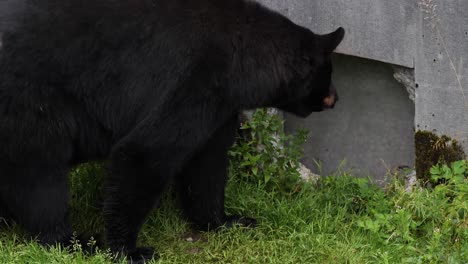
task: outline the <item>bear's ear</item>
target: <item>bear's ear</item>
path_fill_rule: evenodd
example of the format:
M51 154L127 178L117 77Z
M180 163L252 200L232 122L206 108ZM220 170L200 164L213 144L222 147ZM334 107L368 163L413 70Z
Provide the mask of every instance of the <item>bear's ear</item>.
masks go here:
M332 52L336 49L343 39L345 34L345 30L341 27L340 26L337 30L331 33L327 34L321 36L322 44L322 45L326 51L327 52L331 53Z

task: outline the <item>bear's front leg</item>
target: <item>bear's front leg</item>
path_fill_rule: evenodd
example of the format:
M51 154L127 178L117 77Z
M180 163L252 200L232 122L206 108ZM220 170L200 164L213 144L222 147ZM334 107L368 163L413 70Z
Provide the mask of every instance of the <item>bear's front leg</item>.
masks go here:
M145 247L137 247L136 243L138 234L148 214L158 201L171 175L170 171L165 169L168 161L164 159L158 159L143 147L138 147L130 143L126 143L116 148L111 155L109 176L105 185L105 194L103 211L106 228L106 237L107 243L112 252L122 254L127 257L130 263L142 263L153 258L155 253L153 248ZM154 157L156 161L152 160Z
M255 219L236 215L228 216L225 213L224 201L225 195L225 188L227 180L228 151L234 142L237 129L239 125L238 115L236 114L223 124L210 138L201 150L200 149L187 164L182 172L178 174L177 180L179 195L185 216L200 230L212 230L221 227L230 227L235 225L248 226L253 226L257 223Z
M224 115L224 111L211 111L212 107L194 105L190 107L186 105L178 110L157 111L165 115L156 113L141 123L115 146L111 152L109 174L105 187L104 210L104 215L107 232L107 244L113 252L126 254L133 263L143 262L152 258L154 253L151 248L139 248L136 244L138 233L146 217L158 201L167 184L173 176L178 174L185 164L208 140L230 115ZM157 116L158 120L151 117ZM188 100L184 99L184 104Z

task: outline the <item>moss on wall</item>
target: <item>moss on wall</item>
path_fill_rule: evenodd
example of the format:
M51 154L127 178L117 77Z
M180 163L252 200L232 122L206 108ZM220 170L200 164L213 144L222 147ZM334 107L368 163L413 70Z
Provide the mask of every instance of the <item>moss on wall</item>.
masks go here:
M429 172L431 167L439 163L444 163L448 164L455 161L465 159L465 154L462 148L456 140L444 135L440 136L428 131L417 131L415 135L416 161L416 168L417 178L424 184L430 182L430 174Z

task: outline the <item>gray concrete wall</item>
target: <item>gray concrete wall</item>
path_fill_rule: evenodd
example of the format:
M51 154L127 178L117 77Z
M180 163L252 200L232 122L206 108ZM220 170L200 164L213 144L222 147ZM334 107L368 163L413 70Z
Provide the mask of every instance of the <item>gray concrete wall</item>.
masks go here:
M432 130L440 134L446 134L457 138L463 145L468 154L468 23L468 0L435 0L432 2L438 6L428 13L421 12L420 21L420 30L418 35L418 52L416 58L415 73L418 86L416 90L416 127L419 129Z

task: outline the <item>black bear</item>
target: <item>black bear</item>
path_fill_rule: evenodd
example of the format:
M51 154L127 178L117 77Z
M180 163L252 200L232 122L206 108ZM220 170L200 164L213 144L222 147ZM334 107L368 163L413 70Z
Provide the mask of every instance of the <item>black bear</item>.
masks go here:
M326 35L317 35L253 1L239 0L18 0L2 11L0 61L0 216L15 220L45 244L68 241L72 232L68 217L68 171L76 164L90 160L108 159L109 167L105 185L103 212L106 228L106 242L112 251L124 253L135 260L151 258L153 249L136 247L136 239L141 226L171 178L177 183L185 216L200 229L211 229L235 223L247 225L255 223L254 219L237 216L227 216L224 211L224 189L226 181L227 151L234 139L240 111L260 107L275 107L305 117L314 112L333 107L338 97L331 83L331 54L345 36L342 28Z

